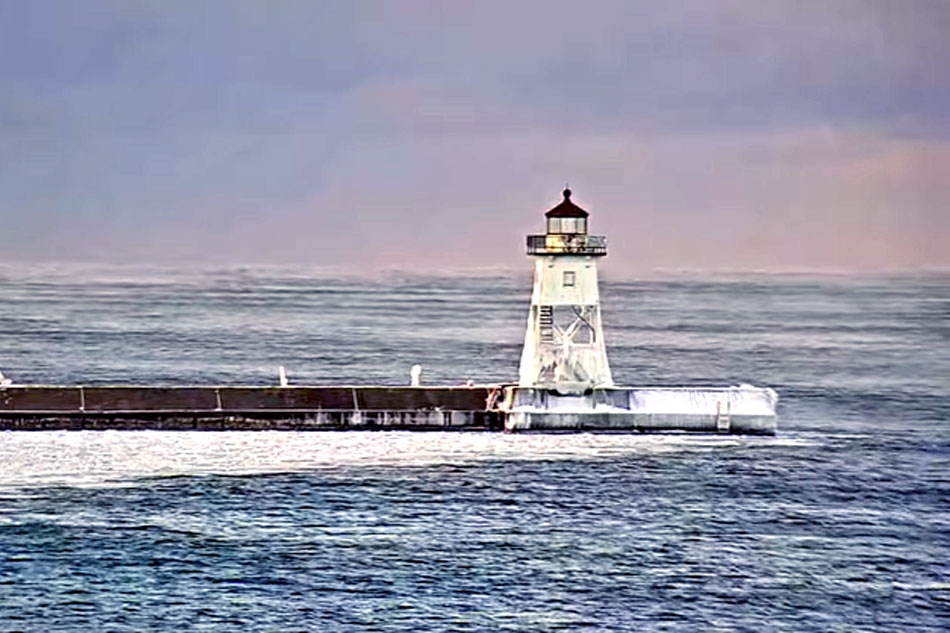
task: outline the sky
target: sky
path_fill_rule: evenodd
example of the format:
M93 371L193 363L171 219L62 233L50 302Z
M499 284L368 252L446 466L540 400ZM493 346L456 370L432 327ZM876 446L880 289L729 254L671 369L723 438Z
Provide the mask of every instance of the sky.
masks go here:
M590 211L592 233L608 235L610 270L640 274L655 270L854 271L950 267L950 0L677 0L662 2L630 0L444 0L300 0L0 0L0 260L319 265L369 269L404 266L431 270L525 265L524 235L543 231L543 217L569 182L574 201Z

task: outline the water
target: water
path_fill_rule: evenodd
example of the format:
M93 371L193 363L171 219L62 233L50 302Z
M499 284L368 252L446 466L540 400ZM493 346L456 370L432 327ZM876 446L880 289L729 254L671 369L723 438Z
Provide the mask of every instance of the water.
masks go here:
M775 439L689 436L357 433L0 433L0 631L150 630L269 631L628 631L944 631L950 624L950 275L882 277L736 277L715 279L609 280L601 286L613 376L622 384L696 385L754 383L780 391L780 433ZM530 273L433 276L387 273L371 279L303 269L259 268L208 270L0 265L0 368L20 383L276 384L278 365L286 365L292 382L406 384L411 364L422 363L426 382L509 381L517 370Z

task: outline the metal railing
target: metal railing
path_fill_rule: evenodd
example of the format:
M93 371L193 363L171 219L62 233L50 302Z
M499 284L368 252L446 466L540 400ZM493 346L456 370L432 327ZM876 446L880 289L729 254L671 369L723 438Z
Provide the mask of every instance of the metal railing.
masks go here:
M527 235L527 255L552 255L563 254L600 256L606 255L606 238L602 236L597 236L582 234L549 234L545 235Z

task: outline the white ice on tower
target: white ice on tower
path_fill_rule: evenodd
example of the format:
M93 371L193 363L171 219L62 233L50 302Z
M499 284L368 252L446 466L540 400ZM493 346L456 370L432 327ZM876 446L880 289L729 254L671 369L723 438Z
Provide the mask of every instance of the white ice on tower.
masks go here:
M519 386L557 389L563 392L582 392L593 387L607 387L613 384L605 347L601 321L596 258L606 254L605 238L587 235L587 212L571 202L571 191L565 188L563 202L547 212L547 233L528 237L528 252L535 260L532 297L519 373Z

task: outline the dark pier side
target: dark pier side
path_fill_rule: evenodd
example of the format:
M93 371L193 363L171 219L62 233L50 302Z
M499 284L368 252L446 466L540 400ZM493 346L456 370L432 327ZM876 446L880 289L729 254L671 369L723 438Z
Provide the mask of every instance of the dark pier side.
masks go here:
M384 430L503 430L503 415L495 408L502 389L489 386L467 387L294 386L290 387L147 387L125 386L86 387L72 386L0 386L0 430Z

